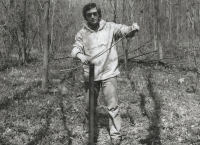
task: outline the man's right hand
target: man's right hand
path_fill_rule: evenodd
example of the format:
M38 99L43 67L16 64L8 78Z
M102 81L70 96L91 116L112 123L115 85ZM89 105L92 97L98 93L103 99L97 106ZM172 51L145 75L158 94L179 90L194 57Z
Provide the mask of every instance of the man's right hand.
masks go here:
M88 64L89 61L87 56L83 54L79 53L77 54L77 58L79 58L83 64L86 64L84 65Z

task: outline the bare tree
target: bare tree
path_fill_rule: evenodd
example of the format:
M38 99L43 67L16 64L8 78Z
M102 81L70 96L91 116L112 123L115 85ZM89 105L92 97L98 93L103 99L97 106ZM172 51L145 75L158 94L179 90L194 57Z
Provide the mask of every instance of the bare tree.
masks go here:
M154 38L155 44L154 42L155 46L155 49L158 49L156 48L158 45L159 53L159 59L163 59L163 53L161 39L161 23L160 19L159 19L161 15L160 9L161 3L162 5L162 0L154 0L155 10L155 40Z
M47 88L46 85L47 87L48 79L48 63L49 47L49 12L50 4L50 0L48 0L45 2L44 15L44 49L43 64L43 70L42 85L42 89L44 92Z
M122 45L124 52L124 57L125 67L125 71L127 71L128 56L128 51L125 40L122 41ZM125 16L126 10L126 3L127 2L123 1L123 5L122 18L122 22L125 23L126 21L126 14Z
M113 12L113 16L114 14L113 18L113 22L117 23L116 22L117 18L117 12L116 14L117 10L117 0L113 0L114 2L112 4L112 0L110 0L110 2Z

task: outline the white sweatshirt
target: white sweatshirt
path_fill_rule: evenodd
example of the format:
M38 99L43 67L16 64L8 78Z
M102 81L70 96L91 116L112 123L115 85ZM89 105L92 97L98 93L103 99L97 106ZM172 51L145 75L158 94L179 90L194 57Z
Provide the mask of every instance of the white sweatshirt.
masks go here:
M120 73L118 67L118 57L116 49L116 46L114 46L110 49L109 49L115 42L115 35L120 33L121 32L122 36L128 33L132 30L132 26L128 26L119 24L116 24L112 22L105 22L104 20L100 20L99 24L99 28L97 32L89 28L87 24L83 24L83 28L78 32L75 38L75 43L73 47L71 55L76 58L77 53L81 53L85 55L90 59L99 54L102 52L107 51L98 57L93 60L92 61L92 62L95 66L95 74L94 72L95 81L104 80L113 77L117 76ZM85 81L89 81L89 66L87 65L83 65L84 71Z

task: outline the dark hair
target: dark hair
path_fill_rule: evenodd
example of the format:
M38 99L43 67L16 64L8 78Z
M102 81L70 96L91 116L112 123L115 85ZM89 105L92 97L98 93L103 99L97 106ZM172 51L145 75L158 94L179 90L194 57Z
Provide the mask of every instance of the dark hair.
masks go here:
M99 17L100 19L102 15L101 14L101 9L98 7L97 6L95 3L89 3L83 7L83 11L82 11L84 19L87 20L86 13L87 11L91 10L91 9L96 7Z

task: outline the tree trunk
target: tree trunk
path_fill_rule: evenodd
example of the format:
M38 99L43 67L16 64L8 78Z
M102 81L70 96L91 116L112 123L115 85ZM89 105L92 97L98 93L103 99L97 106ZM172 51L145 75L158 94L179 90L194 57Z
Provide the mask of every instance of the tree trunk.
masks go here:
M160 22L161 15L160 8L162 5L162 0L161 1L159 0L155 0L155 11L156 15L155 16L156 22L155 29L156 27L155 31L156 35L155 33L156 36L154 37L156 37L154 41L155 41L155 48L156 50L156 45L158 46L159 54L159 59L162 60L163 58L163 53L161 39L161 20Z
M113 20L116 24L117 18L117 13L116 15L117 7L117 0L114 0L114 20Z
M47 87L48 79L48 61L49 45L49 25L48 27L49 23L49 14L50 0L48 0L45 2L44 17L44 36L45 34L44 39L44 49L43 64L43 70L42 85L42 90L45 91L46 91Z
M168 42L172 41L171 40L172 34L172 7L171 0L170 0L168 6L169 4L169 29L168 38Z
M125 68L125 72L127 72L127 68L128 56L128 50L126 46L127 46L125 40L122 40L122 45L124 52L124 56ZM126 21L126 14L125 16L126 10L126 3L127 2L123 1L123 7L122 18L122 22L125 23Z
M159 27L158 32L158 40L159 54L159 59L162 60L163 58L163 53L162 38L162 30L161 25L162 21L161 20L157 20L158 22L158 27L159 25L158 29ZM163 0L158 0L158 12L159 16L158 19L161 19L162 14L161 16L162 5L163 3L162 4Z
M53 2L53 7L52 18L51 29L51 33L50 46L51 55L53 55L55 50L54 49L54 45L53 41L54 37L53 39L54 35L54 22L55 8L56 2Z
M113 22L117 23L116 22L117 14L116 15L117 5L117 0L113 0L114 2L112 4L112 0L110 0L110 4L113 10L113 16L114 14L113 18Z
M156 0L154 0L154 8L155 6L154 15L154 50L157 50L157 35L158 29L157 31L158 27L157 24L158 26L157 21L157 14L158 16L157 11L157 7Z
M27 41L26 28L27 30L26 23L26 6L27 0L24 0L24 8L23 13L24 11L23 18L23 39L22 46L23 44L22 49L22 59L23 65L26 61L26 57L27 57L26 51L27 47L26 45Z

